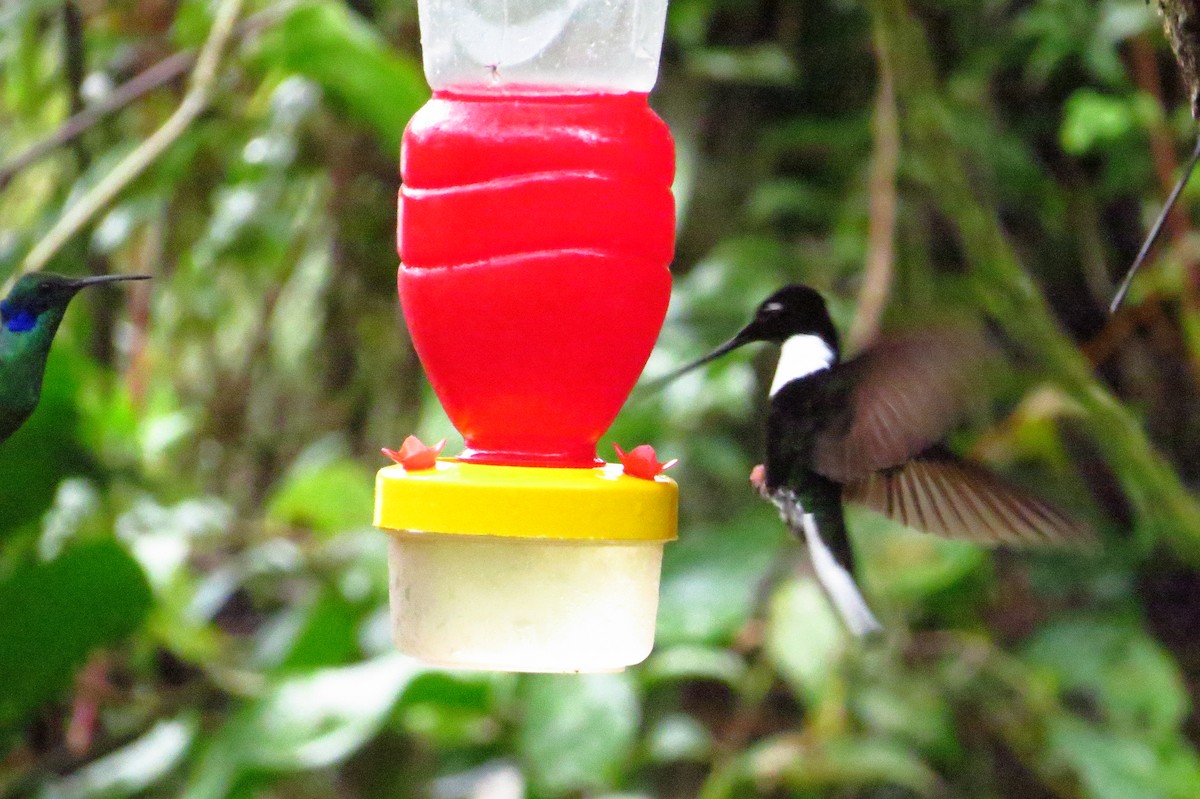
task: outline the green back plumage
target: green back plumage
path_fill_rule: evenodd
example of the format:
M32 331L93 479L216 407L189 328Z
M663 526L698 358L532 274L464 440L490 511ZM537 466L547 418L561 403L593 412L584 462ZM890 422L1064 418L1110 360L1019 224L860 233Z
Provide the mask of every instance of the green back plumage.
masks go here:
M4 440L24 422L36 407L41 391L42 380L51 343L63 316L64 307L61 312L44 314L31 331L17 333L0 327L0 441Z
M36 273L22 276L7 297L0 304L0 443L7 439L34 412L39 399L49 351L70 300L84 287L117 280L144 279L145 275L71 278L49 273Z

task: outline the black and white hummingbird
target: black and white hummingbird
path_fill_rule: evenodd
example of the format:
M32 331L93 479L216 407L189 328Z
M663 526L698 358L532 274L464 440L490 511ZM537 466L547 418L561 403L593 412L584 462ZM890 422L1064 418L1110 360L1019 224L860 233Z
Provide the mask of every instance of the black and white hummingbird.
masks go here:
M856 502L919 531L986 544L1093 546L1095 537L1090 528L979 466L953 456L938 445L964 409L983 341L962 331L933 329L885 338L852 359L842 361L838 334L820 294L808 286L789 284L760 303L753 320L724 345L665 378L669 380L747 344L762 341L782 345L771 387L765 462L751 477L758 490L775 504L788 527L806 541L817 578L850 631L861 636L882 629L854 582L853 555L844 524L843 502Z

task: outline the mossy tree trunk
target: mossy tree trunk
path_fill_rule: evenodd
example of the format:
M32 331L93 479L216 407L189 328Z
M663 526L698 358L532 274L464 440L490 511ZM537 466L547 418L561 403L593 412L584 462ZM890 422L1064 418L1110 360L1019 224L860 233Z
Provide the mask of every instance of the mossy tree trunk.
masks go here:
M970 270L969 283L982 306L1016 343L1035 355L1047 376L1058 384L1081 409L1083 423L1132 504L1143 532L1168 541L1189 563L1200 564L1200 505L1182 483L1174 469L1151 445L1137 419L1094 377L1090 364L1057 323L1042 294L1021 265L1000 224L998 211L970 184L963 151L952 136L952 116L937 80L924 30L911 13L905 0L872 0L879 57L889 62L895 80L903 140L911 174L954 228ZM1163 3L1191 11L1195 2ZM1187 14L1188 25L1199 18Z

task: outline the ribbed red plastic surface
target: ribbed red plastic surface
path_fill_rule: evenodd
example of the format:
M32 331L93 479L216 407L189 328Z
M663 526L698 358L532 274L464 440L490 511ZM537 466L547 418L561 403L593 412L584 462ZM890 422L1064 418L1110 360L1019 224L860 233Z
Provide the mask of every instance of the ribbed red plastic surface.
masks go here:
M402 306L414 344L440 401L467 444L465 459L490 463L589 466L595 461L595 442L611 424L644 367L665 316L670 292L669 264L674 245L673 144L665 124L648 107L645 95L485 96L439 93L414 116L404 136L398 242L402 262L398 282Z

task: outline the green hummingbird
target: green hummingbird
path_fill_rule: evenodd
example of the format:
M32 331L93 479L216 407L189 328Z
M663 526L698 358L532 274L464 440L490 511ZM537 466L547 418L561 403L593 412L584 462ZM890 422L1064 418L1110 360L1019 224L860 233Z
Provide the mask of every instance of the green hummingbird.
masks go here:
M7 297L0 304L0 443L4 443L28 418L38 405L48 355L55 335L72 298L84 287L119 281L148 279L150 275L108 275L79 278L72 278L50 273L31 273L21 277Z

